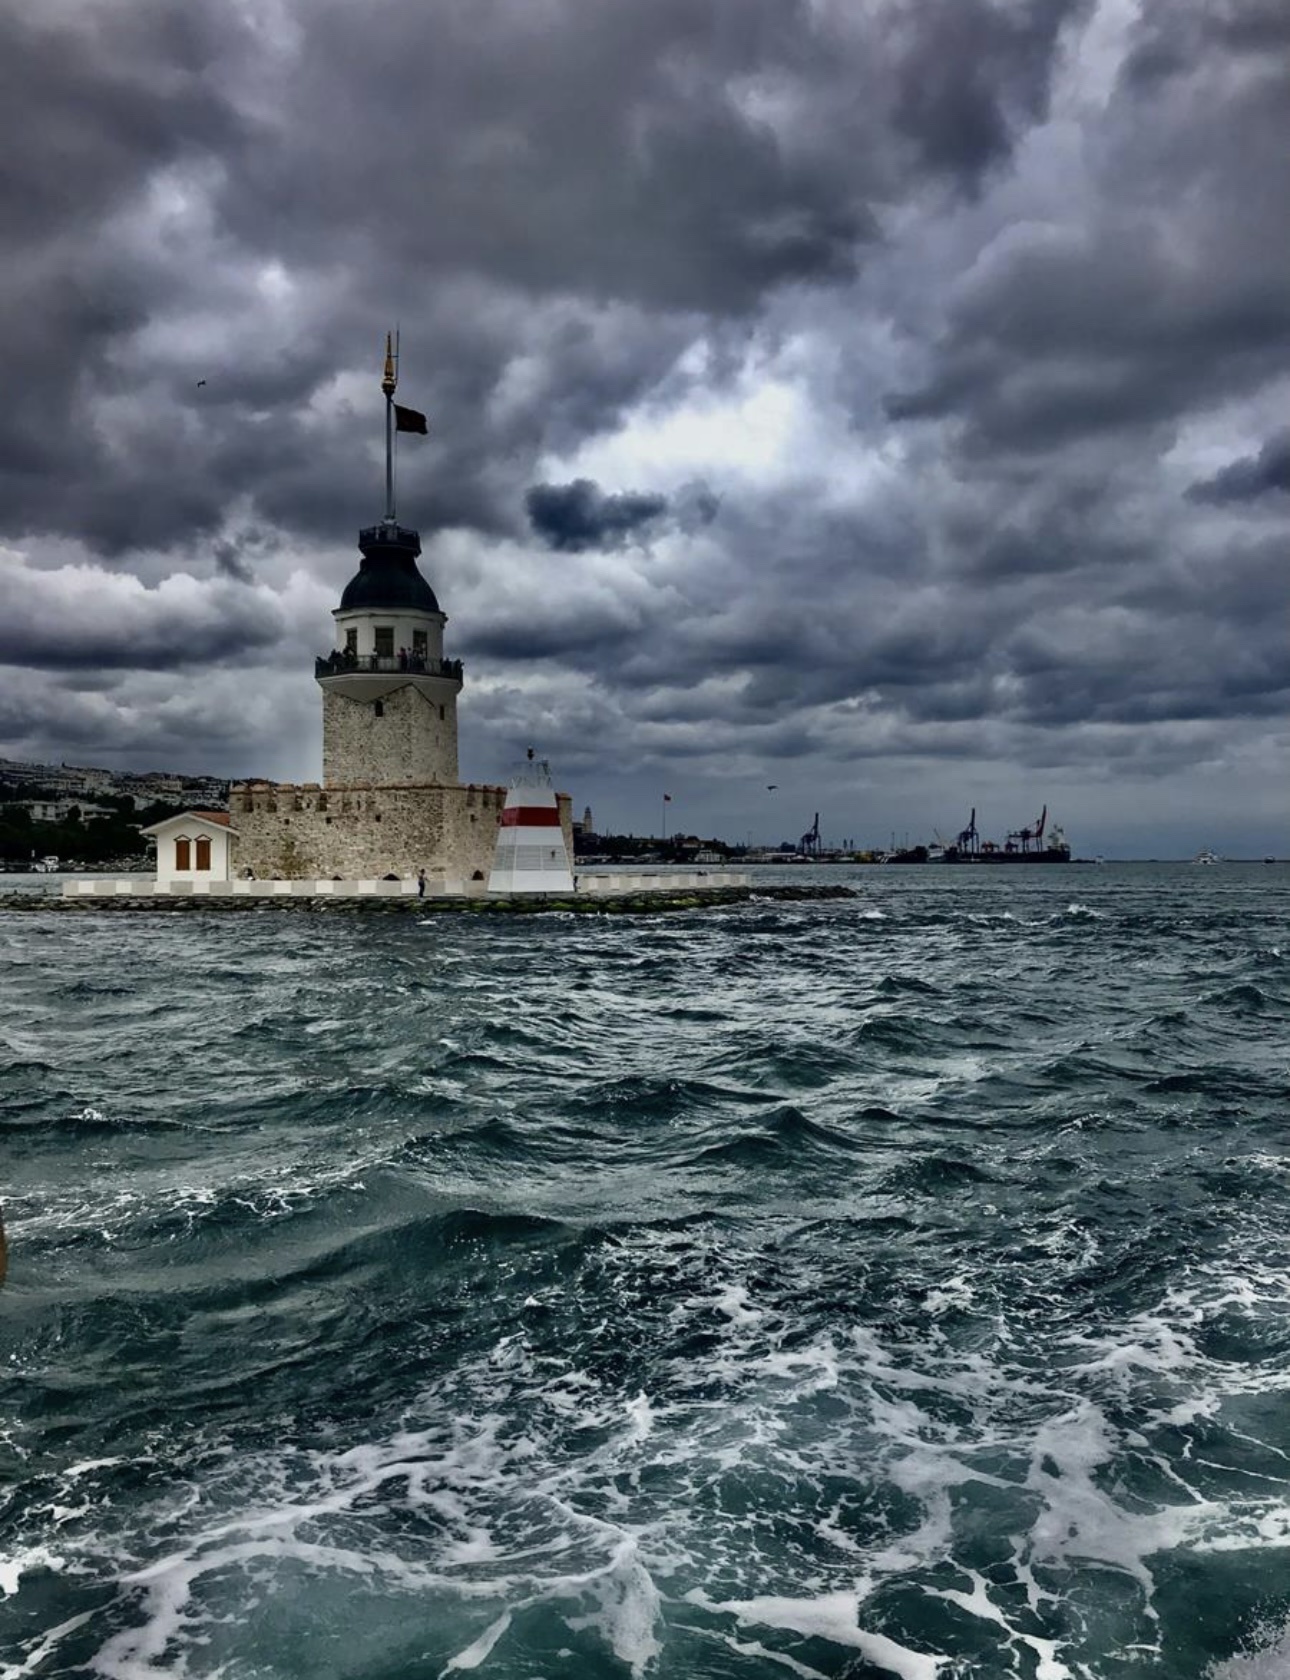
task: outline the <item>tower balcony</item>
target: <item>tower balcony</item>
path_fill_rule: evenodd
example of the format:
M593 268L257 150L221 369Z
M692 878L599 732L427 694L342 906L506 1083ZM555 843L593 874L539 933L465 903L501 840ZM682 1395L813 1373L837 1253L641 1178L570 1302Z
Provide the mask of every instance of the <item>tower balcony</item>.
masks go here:
M408 653L397 655L356 655L337 650L315 659L315 679L368 675L426 675L445 678L460 683L463 677L463 661L431 658Z

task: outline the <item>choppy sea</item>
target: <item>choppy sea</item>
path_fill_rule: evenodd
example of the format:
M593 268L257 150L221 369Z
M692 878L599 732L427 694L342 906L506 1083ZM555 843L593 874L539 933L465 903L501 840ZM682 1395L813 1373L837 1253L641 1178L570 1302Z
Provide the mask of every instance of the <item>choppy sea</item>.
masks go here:
M473 1671L488 1680L816 1677L1276 1680L1290 1661L1290 868L1139 866L991 871L857 869L849 902L778 903L653 918L40 914L0 917L0 1176L12 1251L0 1305L0 1675L118 1680L416 1680Z

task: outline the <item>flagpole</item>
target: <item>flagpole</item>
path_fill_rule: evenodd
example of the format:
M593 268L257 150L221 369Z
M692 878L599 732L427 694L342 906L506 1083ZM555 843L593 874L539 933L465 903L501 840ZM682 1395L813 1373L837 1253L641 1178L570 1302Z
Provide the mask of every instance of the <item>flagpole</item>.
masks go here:
M662 804L662 838L665 843L667 839L667 797L665 794Z
M395 520L394 482L393 477L393 433L394 427L393 396L397 383L397 377L392 336L388 331L382 388L386 400L385 431L386 453L386 524L394 525Z

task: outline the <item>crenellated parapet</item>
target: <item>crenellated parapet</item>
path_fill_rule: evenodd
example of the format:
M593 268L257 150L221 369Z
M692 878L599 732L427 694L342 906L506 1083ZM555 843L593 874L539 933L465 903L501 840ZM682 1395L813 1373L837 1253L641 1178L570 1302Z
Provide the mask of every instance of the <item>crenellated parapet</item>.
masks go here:
M236 869L259 878L301 879L306 878L379 879L391 874L405 879L421 870L472 879L477 871L485 878L491 865L497 827L506 800L506 789L487 784L397 783L354 782L341 785L253 783L235 784L229 794L238 834Z

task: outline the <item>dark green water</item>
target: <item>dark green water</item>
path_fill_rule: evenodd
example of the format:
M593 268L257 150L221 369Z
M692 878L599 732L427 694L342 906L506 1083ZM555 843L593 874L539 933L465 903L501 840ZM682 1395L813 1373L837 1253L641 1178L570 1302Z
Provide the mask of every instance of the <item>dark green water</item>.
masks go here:
M1031 1677L1035 1680L1271 1676L1289 1673L1290 1460L1290 872L1282 867L1113 867L1012 872L857 870L855 902L750 907L652 920L404 918L12 916L0 921L0 1141L13 1256L0 1325L0 1675L385 1680L476 1671L490 1680L603 1677Z

